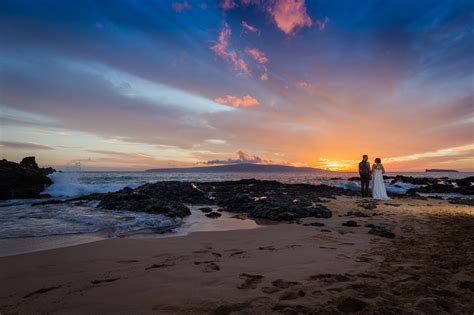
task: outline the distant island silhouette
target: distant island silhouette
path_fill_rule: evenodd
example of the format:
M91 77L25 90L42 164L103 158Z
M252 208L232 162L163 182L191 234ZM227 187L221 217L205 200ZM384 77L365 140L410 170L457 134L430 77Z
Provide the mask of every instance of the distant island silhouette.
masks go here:
M425 172L460 172L456 170L442 169L426 169Z
M173 172L186 173L191 172L195 173L208 172L293 172L297 173L312 172L330 172L325 170L316 168L306 167L298 167L283 165L262 164L240 163L236 164L213 166L192 167L180 168L165 168L149 169L144 172Z

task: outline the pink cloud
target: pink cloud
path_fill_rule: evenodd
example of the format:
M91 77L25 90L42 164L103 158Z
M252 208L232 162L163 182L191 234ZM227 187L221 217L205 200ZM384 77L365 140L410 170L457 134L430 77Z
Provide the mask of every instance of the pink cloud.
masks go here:
M261 74L260 79L261 80L263 81L267 81L268 79L268 74L266 68L265 71Z
M186 0L181 3L182 2L173 2L171 6L175 11L180 12L191 9L191 5L189 4L187 0Z
M243 27L247 30L254 33L258 33L258 34L260 33L258 29L255 27L251 25L244 21L241 22L242 27Z
M231 31L230 27L225 23L220 33L218 38L218 42L213 46L211 48L217 55L224 59L229 60L233 63L234 67L237 71L241 72L247 75L251 75L251 71L247 63L242 59L238 57L236 52L228 49L230 36L231 36Z
M229 10L235 8L237 5L234 0L223 0L221 4L221 8L224 10Z
M247 48L245 51L246 53L258 63L261 64L265 64L268 62L268 58L266 57L265 53L256 48Z
M310 17L307 12L304 0L277 0L274 4L267 9L270 14L273 18L278 28L288 35L293 34L296 29L307 26L310 27L313 23Z
M215 99L214 101L220 104L227 105L231 105L235 107L247 107L259 105L259 102L254 98L249 95L246 95L241 98L235 96L229 95L224 96L226 97L220 97Z
M323 21L317 20L316 19L315 23L317 26L320 32L323 32L325 30L326 26L329 21L329 18L327 17L325 17Z

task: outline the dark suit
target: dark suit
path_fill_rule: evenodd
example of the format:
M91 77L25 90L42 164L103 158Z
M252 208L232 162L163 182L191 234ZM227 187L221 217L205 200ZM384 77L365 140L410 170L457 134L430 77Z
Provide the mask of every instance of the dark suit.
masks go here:
M369 163L365 161L361 161L359 164L359 171L361 182L361 192L362 196L368 196L369 192L370 176L370 165Z

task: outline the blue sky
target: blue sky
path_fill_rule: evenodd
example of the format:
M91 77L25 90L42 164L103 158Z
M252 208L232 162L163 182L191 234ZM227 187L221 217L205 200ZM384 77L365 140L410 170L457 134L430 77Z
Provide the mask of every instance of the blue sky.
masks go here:
M351 169L362 153L380 156L391 169L418 170L430 167L444 167L474 170L473 143L473 1L315 1L293 0L151 1L5 1L0 2L0 109L2 122L0 143L3 157L15 160L34 153L43 164L60 166L78 162L88 169L139 169L162 166L190 166L209 161L235 159L320 167L338 170Z

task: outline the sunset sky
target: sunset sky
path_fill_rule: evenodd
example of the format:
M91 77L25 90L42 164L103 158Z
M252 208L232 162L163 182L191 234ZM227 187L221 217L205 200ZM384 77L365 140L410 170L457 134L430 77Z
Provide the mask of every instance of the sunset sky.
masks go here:
M285 164L343 170L354 169L362 154L381 158L388 171L415 171L427 168L451 168L474 172L474 1L340 1L328 0L122 1L114 0L42 1L2 0L0 4L0 157L16 161L27 155L35 155L41 165L59 167L80 163L83 169L132 169L225 164L237 162Z

